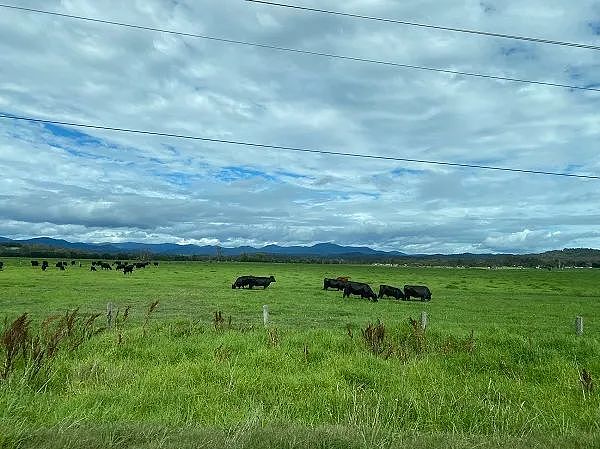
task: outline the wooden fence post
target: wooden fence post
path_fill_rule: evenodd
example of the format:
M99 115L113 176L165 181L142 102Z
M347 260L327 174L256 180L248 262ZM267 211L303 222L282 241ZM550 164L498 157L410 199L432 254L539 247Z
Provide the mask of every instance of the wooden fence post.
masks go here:
M421 326L423 330L425 330L428 324L428 319L427 312L423 311L421 313Z
M577 316L575 322L575 326L576 334L579 336L583 335L583 317L581 316Z
M268 305L263 305L263 316L264 326L267 326L269 321L269 314Z

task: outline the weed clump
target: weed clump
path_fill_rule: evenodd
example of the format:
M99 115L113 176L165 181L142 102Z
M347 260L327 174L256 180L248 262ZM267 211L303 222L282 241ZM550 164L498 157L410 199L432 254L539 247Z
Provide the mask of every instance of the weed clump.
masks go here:
M43 373L48 375L53 361L60 349L71 351L77 350L83 343L99 332L94 327L95 320L101 314L93 314L87 317L80 316L77 308L62 315L54 315L46 318L42 323L38 332L31 332L31 322L26 312L10 323L6 324L0 340L0 352L4 359L0 373L0 380L6 380L20 368L25 380L31 380Z
M383 344L385 336L385 325L378 320L376 324L369 323L365 329L362 329L362 335L369 351L376 355L380 355L383 351Z

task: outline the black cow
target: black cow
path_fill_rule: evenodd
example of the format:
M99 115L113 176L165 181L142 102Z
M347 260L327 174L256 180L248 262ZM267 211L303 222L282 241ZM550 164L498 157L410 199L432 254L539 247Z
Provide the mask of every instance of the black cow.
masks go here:
M419 298L423 301L431 301L431 292L427 286L415 285L404 285L404 297L408 300L412 297Z
M153 262L154 266L158 267L159 266L159 262L154 262L154 264Z
M31 262L31 266L34 267L40 266L39 265L39 261L35 260L32 260Z
M150 263L148 262L139 262L134 264L137 269L144 268Z
M379 291L378 298L382 298L384 295L387 296L394 297L396 300L405 299L405 296L403 290L399 288L391 286L385 285L380 285Z
M274 276L264 277L256 277L252 276L249 283L249 288L251 289L255 286L262 286L265 290L272 282L276 282Z
M132 274L134 267L134 265L128 265L124 267L123 270L124 275L126 275L128 273Z
M239 288L244 288L248 286L250 282L250 279L254 277L255 276L241 276L236 279L232 285L232 289Z
M74 260L72 260L71 263L72 266L75 266L76 265L76 261Z
M93 265L90 266L90 271L97 271L96 267Z
M338 290L344 290L345 287L348 282L343 280L327 278L324 278L323 284L323 288L324 290L328 290L328 288L334 288Z
M66 263L61 261L60 261L58 262L57 262L55 266L61 270L63 270L64 271L66 267Z
M344 288L343 297L348 297L352 294L361 296L361 298L368 298L374 302L378 301L377 297L369 285L365 283L355 282L348 282Z
M112 270L111 264L107 263L101 262L103 263L100 263L101 268L105 270Z
M247 286L250 290L255 286L262 286L265 290L272 282L276 282L274 276L265 277L249 276L242 276L237 278L235 282L232 285L232 289L239 288L244 288Z
M4 265L4 262L0 261L0 270L2 270Z
M41 267L42 271L46 271L46 270L48 267L49 266L48 261L44 260L43 259Z

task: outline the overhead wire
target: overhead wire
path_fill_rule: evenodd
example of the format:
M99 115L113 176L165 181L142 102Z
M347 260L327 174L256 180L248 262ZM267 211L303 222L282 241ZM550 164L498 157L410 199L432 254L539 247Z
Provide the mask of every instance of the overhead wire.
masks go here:
M263 0L244 0L247 2L296 10L334 15L352 18L383 22L423 28L432 29L483 36L531 42L537 43L571 47L592 50L600 51L600 46L595 45L533 37L492 32L463 28L449 27L422 23L411 21L390 18L386 18L324 9L309 7L298 5L275 2Z
M400 63L389 61L336 54L332 53L294 48L206 35L166 29L115 21L68 14L50 11L5 4L0 4L0 8L5 8L59 17L123 27L132 29L148 31L225 43L268 49L291 53L330 58L341 60L373 64L390 67L442 73L463 76L536 85L582 91L600 92L600 87L574 85L547 81L534 80L473 72Z
M600 176L570 173L523 169L476 164L462 163L387 156L343 152L319 149L267 144L237 140L223 139L155 131L125 128L58 120L44 119L0 113L0 118L38 123L108 131L182 139L266 149L327 155L399 162L406 162L430 165L489 170L529 174L554 176L600 180Z

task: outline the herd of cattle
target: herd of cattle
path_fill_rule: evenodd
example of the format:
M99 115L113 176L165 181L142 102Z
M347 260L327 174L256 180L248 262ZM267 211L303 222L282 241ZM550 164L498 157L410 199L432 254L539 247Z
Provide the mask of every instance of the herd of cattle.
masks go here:
M396 287L383 284L380 285L378 295L375 294L370 286L366 283L349 281L349 277L339 277L334 279L328 278L324 278L323 289L326 290L331 289L343 290L343 297L348 297L351 295L359 295L364 299L369 299L373 301L377 301L385 296L392 297L398 300L410 300L411 297L418 298L422 301L431 301L431 291L427 286L421 285L404 285L403 289Z
M392 297L398 300L409 300L413 298L418 298L422 301L431 301L431 290L425 285L406 285L402 288L382 284L379 288L379 295L375 294L371 287L366 283L350 281L348 277L339 277L337 278L325 278L323 282L323 290L334 289L343 290L343 298L357 295L364 299L375 301L385 296ZM112 270L114 265L116 271L123 271L124 275L133 273L133 269L142 269L149 265L148 261L132 263L117 260L111 264L101 261L92 261L89 271L97 271L98 267L103 270ZM253 287L262 287L266 289L271 283L276 282L274 276L257 276L248 275L238 277L232 285L232 289L241 288L253 289ZM44 260L40 263L36 260L31 260L31 267L40 267L45 272L49 266L48 261ZM54 266L64 272L69 264L63 261L59 261ZM69 265L73 266L78 264L74 259ZM4 263L0 260L0 270L2 270ZM153 262L154 266L158 266L159 262ZM78 267L82 267L81 261Z
M351 295L357 295L375 302L379 299L385 296L392 297L398 300L409 300L412 298L418 298L422 301L431 301L431 291L427 286L421 285L404 285L403 289L387 285L380 285L379 294L376 296L371 287L366 283L350 281L348 277L339 277L334 279L330 278L325 278L323 284L323 290L334 289L343 290L343 297L345 298ZM256 286L266 288L275 280L274 276L262 277L247 275L238 277L232 285L232 289L241 288L247 288L251 289Z
M134 268L139 269L144 268L150 264L148 261L132 263L117 260L110 264L103 261L92 261L90 268L90 271L98 271L98 269L107 270L112 270L114 265L116 271L123 271L124 275L133 273ZM70 263L63 261L56 262L55 267L64 272L69 265L82 267L82 263L72 260ZM42 271L46 271L50 265L46 259L41 262L37 260L31 260L31 267L41 267ZM3 269L3 262L0 261L0 269ZM159 262L153 262L154 266L158 266Z

